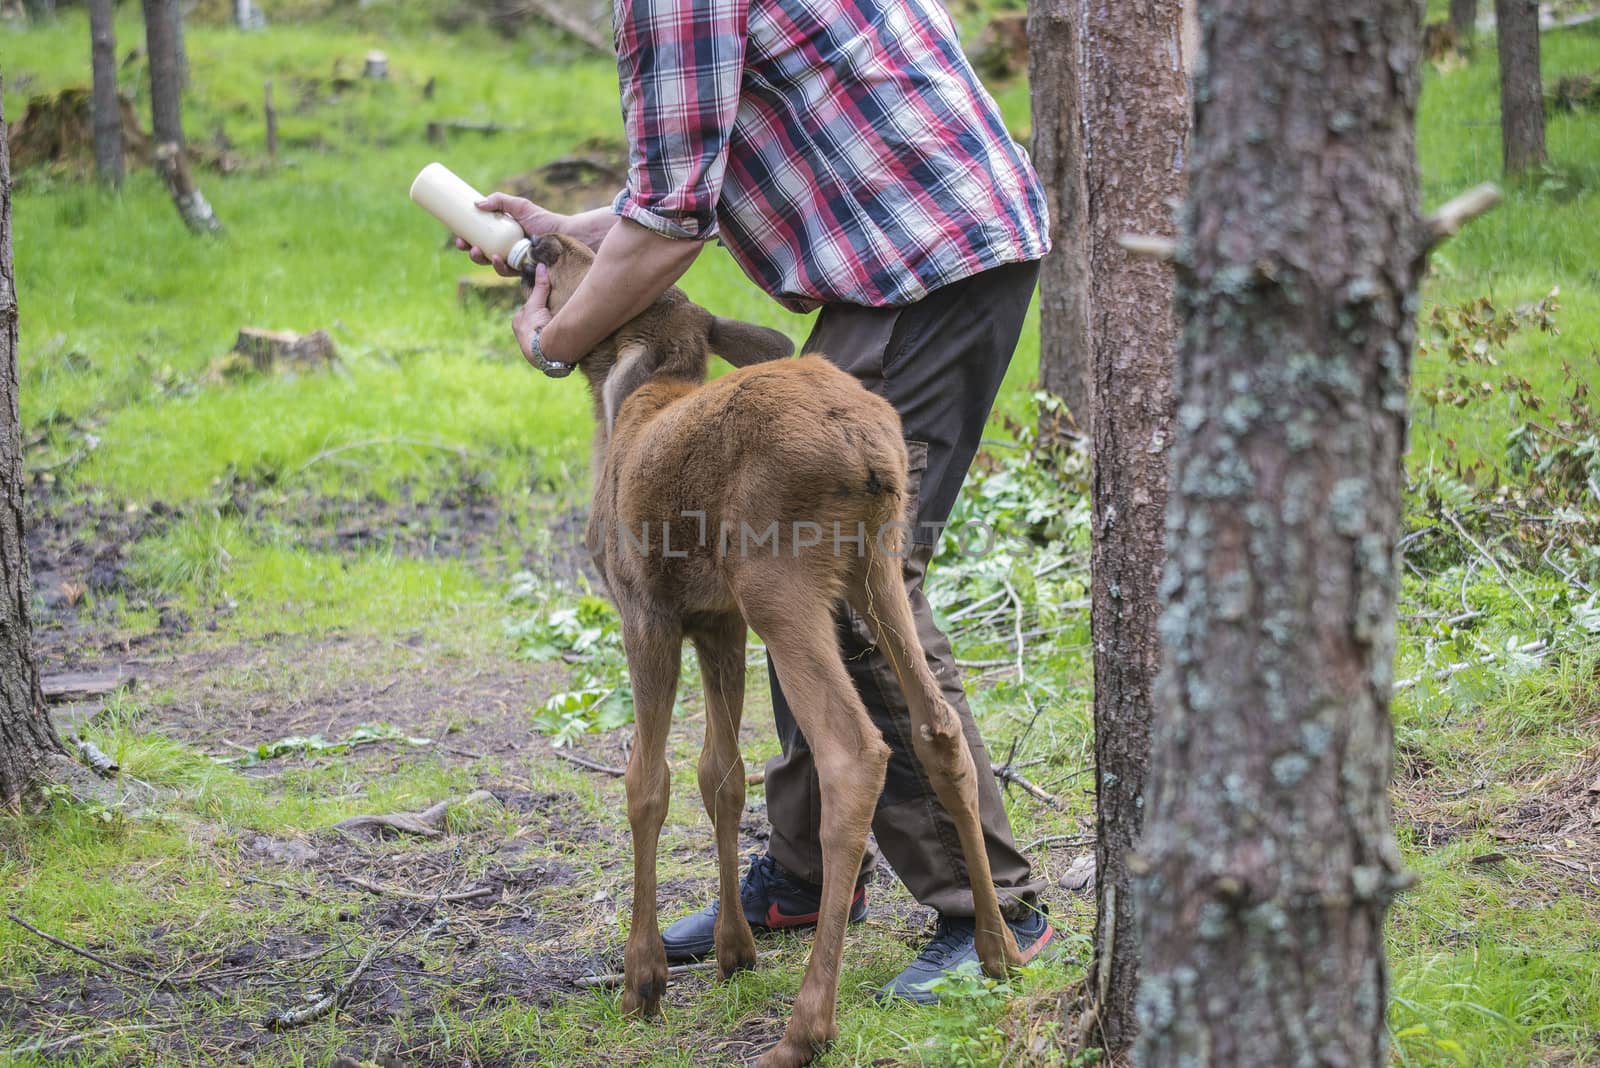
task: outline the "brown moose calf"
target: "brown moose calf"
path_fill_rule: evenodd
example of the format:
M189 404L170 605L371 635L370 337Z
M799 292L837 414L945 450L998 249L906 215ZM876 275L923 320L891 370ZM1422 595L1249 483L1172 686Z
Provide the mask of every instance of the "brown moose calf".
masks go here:
M744 690L747 625L764 640L797 721L813 750L822 790L823 893L812 955L783 1040L758 1061L763 1068L804 1065L836 1035L835 1002L848 909L889 752L844 670L832 616L841 598L868 620L908 699L917 756L956 822L973 884L979 951L986 972L999 977L1021 958L1001 914L978 820L975 771L958 719L939 692L916 636L899 561L905 538L907 458L898 417L890 405L818 356L768 363L790 354L790 343L778 332L714 317L674 288L578 362L591 388L596 420L589 548L619 612L635 704L635 742L625 777L635 859L633 916L625 953L625 1011L654 1012L666 987L667 965L656 914L656 856L670 785L665 753L684 637L695 646L705 685L707 735L698 768L701 794L715 827L721 903L714 944L721 977L756 964L755 944L738 898L738 839L746 782L738 742ZM551 236L539 240L533 257L550 268L552 312L569 299L593 261L593 253L573 240ZM707 356L713 350L741 368L707 384Z

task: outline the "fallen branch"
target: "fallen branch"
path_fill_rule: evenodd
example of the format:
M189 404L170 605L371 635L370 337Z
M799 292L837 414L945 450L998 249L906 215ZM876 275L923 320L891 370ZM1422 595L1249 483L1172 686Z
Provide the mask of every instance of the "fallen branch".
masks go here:
M1008 765L1003 765L993 769L996 777L1003 783L1017 786L1041 802L1056 808L1064 807L1062 800L1035 784Z
M307 895L316 888L309 886L296 886L286 883L257 877L240 873L235 876L241 881L246 883L271 887L284 890L302 896Z
M626 980L623 972L618 972L601 975L591 975L579 977L573 980L574 985L581 988L606 988L619 986ZM711 960L682 965L671 966L667 970L668 982L698 973L709 971L718 967L718 962ZM768 958L771 954L760 954L757 962Z
M314 1021L331 1012L347 999L379 953L381 947L375 942L363 957L351 974L340 986L314 1003L304 1008L276 1013L268 1017L263 1024L267 1030L275 1032L300 1026ZM391 950L414 931L432 911L424 909L410 925L382 947L383 953ZM429 931L439 928L441 921Z
M493 887L480 887L469 890L439 895L429 895L394 887L385 886L354 875L340 874L340 878L354 886L376 896L392 896L410 900L449 903L459 903L478 899L495 895L498 891Z
M1473 660L1453 663L1435 673L1432 677L1440 681L1446 680L1463 671L1473 668L1491 664L1498 660L1501 654L1493 653ZM1542 639L1528 642L1510 651L1515 654L1538 656L1547 650L1547 642ZM1424 676L1420 674L1397 680L1392 688L1396 692L1415 686Z
M118 1024L47 1040L42 1038L23 1045L0 1051L0 1057L8 1059L25 1055L51 1053L60 1051L95 1038L106 1037L127 1033L139 1033L153 1031L172 1026L183 1026L179 1021L168 1023L140 1024Z
M602 773L612 777L623 777L626 773L625 769L615 767L590 760L564 748L555 748L554 753L563 759L580 767Z
M477 790L457 802L447 799L417 813L401 813L354 816L336 823L333 829L348 834L360 834L376 838L386 830L428 838L442 837L447 813L452 804L468 805L497 800L489 791Z
M1473 547L1493 568L1505 584L1516 596L1521 603L1536 617L1540 615L1538 611L1504 571L1496 557L1490 554L1465 528L1453 513L1444 510L1444 516L1467 543Z
M1040 837L1028 843L1020 849L1020 852L1027 853L1043 845L1062 844L1084 845L1092 843L1096 837L1092 834L1052 834Z
M41 689L47 702L53 704L83 701L105 696L121 688L135 686L136 676L117 670L107 672L67 673L43 676L40 680Z
M187 984L197 986L216 996L221 996L221 991L205 980L193 976L164 977L117 963L87 949L47 933L21 918L15 911L6 913L10 920L49 943L90 960L114 971L152 983L157 986L176 991Z

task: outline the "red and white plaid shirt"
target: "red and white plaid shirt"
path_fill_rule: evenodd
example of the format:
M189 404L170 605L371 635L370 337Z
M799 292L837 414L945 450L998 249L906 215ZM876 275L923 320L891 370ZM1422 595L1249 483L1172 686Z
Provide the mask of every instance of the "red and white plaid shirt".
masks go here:
M960 49L955 28L939 0L615 0L614 25L624 122L630 146L629 182L614 204L617 213L669 238L721 239L752 280L787 306L802 311L830 301L885 307L914 302L936 288L1002 264L1039 259L1049 249L1047 211L1038 178Z

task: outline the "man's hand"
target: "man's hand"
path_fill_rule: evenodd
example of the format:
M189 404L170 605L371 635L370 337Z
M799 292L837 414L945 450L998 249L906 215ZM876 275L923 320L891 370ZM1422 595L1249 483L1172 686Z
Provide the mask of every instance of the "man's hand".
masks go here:
M541 263L535 267L535 281L530 294L524 305L513 318L513 331L526 360L537 367L532 354L532 341L535 334L549 324L553 317L548 307L550 281L547 267Z
M474 205L481 210L505 213L517 222L531 239L548 234L561 232L570 217L551 212L523 198L497 192L489 195ZM482 250L457 237L454 242L457 248L468 252L471 259L478 264L493 266L500 275L517 278L518 272L507 266L502 257L487 258Z

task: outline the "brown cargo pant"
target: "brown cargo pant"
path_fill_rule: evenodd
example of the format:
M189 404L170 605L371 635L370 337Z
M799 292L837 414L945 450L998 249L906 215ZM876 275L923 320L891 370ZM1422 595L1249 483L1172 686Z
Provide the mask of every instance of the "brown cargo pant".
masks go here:
M950 514L1018 340L1037 277L1038 263L1002 266L938 289L914 304L892 309L830 304L822 310L803 351L820 353L891 403L900 414L908 446L916 522L904 564L907 588L922 645L945 697L961 719L977 769L980 812L992 870L1004 906L1033 903L1043 886L1016 848L987 752L974 722L947 637L936 627L923 587L938 532ZM880 851L919 902L949 916L972 917L974 908L958 834L912 750L909 710L887 660L874 647L865 623L843 604L836 619L843 660L869 713L893 751L872 826ZM768 762L765 785L771 830L769 854L788 874L816 885L822 882L821 795L811 751L793 717L769 660L774 715L783 753ZM863 860L862 881L878 859L870 850Z

